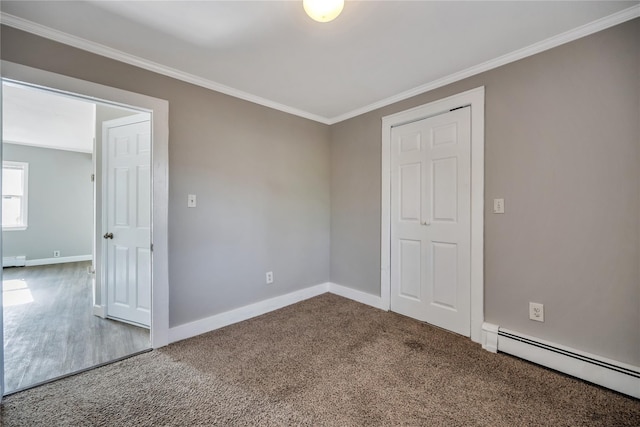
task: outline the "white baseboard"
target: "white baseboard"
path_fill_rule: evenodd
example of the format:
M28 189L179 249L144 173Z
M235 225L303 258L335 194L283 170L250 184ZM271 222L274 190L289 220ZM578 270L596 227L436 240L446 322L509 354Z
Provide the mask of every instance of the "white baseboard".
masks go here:
M333 283L328 282L262 301L222 313L203 319L174 327L169 329L169 343L175 342L196 336L205 333L264 314L328 292L377 308L386 310L380 297ZM99 306L94 306L94 314L99 315L97 311L103 308Z
M66 263L85 261L90 261L93 259L92 255L80 255L78 256L58 257L52 258L34 259L26 261L26 266L35 266Z
M550 368L581 379L619 392L640 399L640 368L635 366L616 361L557 344L552 343L502 328L498 328L497 339L497 350Z
M328 292L329 288L329 283L324 283L287 294L262 301L196 321L170 328L168 332L169 343L175 342L202 334L208 332L261 315L322 294Z
M93 307L92 311L94 316L100 317L102 318L106 318L106 307L101 305L94 304Z
M491 324L485 322L482 326L482 331L481 340L482 348L488 351L493 353L497 353L498 349L498 338L499 326Z
M3 257L3 267L18 267L25 266L26 264L26 256L12 256L10 257Z
M329 292L361 303L367 305L380 309L387 311L389 308L384 306L383 301L381 297L350 288L334 283L329 283Z

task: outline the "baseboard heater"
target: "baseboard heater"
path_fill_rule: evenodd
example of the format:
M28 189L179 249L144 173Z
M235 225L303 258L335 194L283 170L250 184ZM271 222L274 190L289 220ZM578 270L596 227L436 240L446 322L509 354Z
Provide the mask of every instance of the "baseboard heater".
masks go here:
M497 350L550 368L584 380L640 399L640 368L623 363L541 340L518 333L500 328L494 328L497 332Z

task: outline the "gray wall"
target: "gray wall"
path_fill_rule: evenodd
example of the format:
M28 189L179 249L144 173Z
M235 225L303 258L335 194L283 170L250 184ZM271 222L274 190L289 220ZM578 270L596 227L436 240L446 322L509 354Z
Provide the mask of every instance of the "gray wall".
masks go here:
M640 20L636 20L543 53L329 127L229 97L4 27L2 31L2 59L166 99L170 101L170 222L169 226L170 274L170 321L172 326L329 280L329 228L331 233L331 281L374 294L380 293L380 117L482 85L486 86L486 139L485 304L486 320L514 330L640 366L640 266L639 70ZM546 323L535 323L527 319L527 301L544 302ZM494 217L489 210L493 197L506 198L506 214ZM197 193L199 208L186 209L186 194ZM276 284L264 286L264 271L275 271Z
M23 231L3 231L3 257L25 255L28 260L52 258L54 250L61 250L61 257L92 255L93 199L92 185L90 178L92 171L92 159L91 154L12 144L3 144L3 160L29 162L28 195L28 229Z
M640 105L640 20L633 21L442 88L332 126L331 167L331 281L373 294L380 294L380 223L381 117L483 85L486 89L485 183L485 320L506 328L624 362L640 365ZM545 303L545 323L528 320L528 301ZM505 215L491 214L492 198L505 197Z
M156 74L3 26L1 48L2 59L110 86L169 100L169 171L170 177L169 232L170 327L328 281L329 267L330 198L329 193L329 127ZM187 194L198 195L198 208L186 208ZM275 283L265 286L265 271L274 271Z
M102 252L103 235L106 231L102 231L102 127L103 122L133 115L140 113L121 108L102 104L96 104L96 109L95 113L96 117L95 123L96 123L95 137L96 139L94 157L95 179L94 187L95 195L96 216L94 229L95 233L94 268L95 272L94 279L94 304L98 305L102 305L101 296Z

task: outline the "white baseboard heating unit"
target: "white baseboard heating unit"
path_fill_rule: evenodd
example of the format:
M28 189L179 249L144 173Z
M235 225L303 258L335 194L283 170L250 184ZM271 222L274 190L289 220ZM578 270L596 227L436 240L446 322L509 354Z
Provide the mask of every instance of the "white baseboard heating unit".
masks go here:
M584 380L619 392L640 399L640 368L634 366L542 340L492 325L484 324L483 331L486 335L485 348L490 351L498 351L513 355L521 358Z

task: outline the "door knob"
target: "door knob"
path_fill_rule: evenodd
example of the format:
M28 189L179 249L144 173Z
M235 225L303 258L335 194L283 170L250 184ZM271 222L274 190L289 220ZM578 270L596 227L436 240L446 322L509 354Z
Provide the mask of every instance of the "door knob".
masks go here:
M106 233L103 237L106 239L113 239L113 233Z

